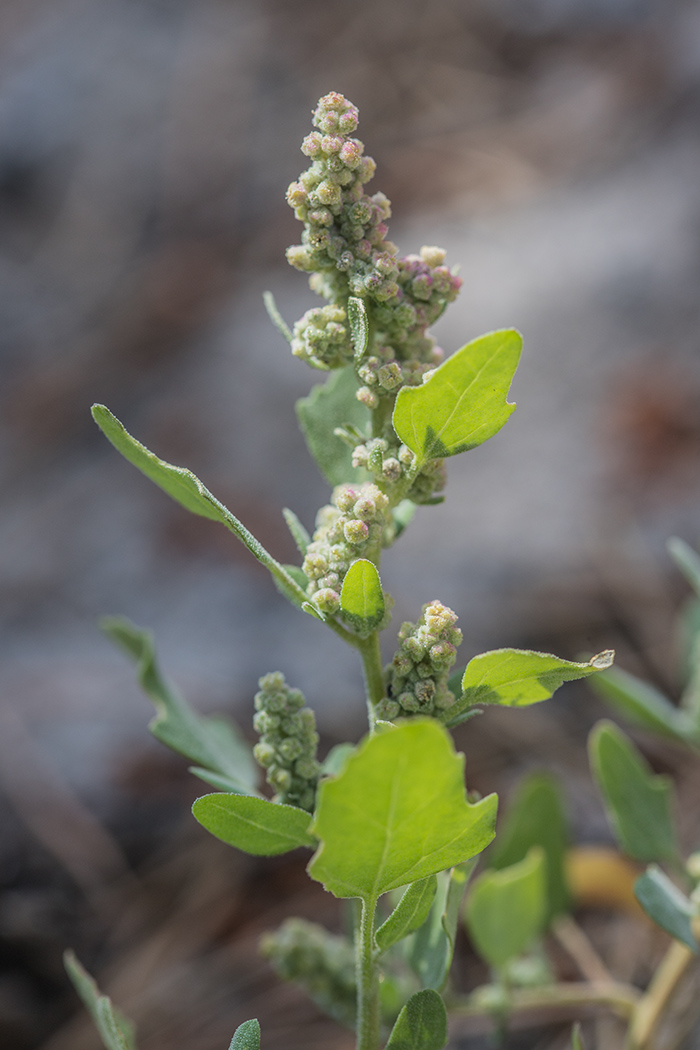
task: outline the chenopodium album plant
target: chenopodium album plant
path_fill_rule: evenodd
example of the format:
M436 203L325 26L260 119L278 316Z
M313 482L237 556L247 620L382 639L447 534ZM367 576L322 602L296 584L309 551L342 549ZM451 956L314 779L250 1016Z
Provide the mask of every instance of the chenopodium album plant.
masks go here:
M288 201L303 224L302 243L286 253L326 304L306 312L290 331L267 294L267 310L299 359L326 375L296 407L308 447L333 490L310 535L292 510L282 512L299 550L299 565L282 565L190 471L165 462L132 437L104 405L93 406L93 418L118 451L187 510L226 526L268 570L285 598L357 651L363 667L369 730L359 744L342 744L320 759L314 712L278 669L262 676L255 702L253 749L231 721L198 715L160 674L150 636L124 619L106 620L105 629L135 660L142 685L158 709L150 728L157 738L192 761L192 772L216 790L195 801L193 815L213 835L250 855L269 856L300 848L311 852L307 872L334 896L356 902L352 940L295 919L267 938L264 949L280 973L303 983L318 1004L356 1031L358 1050L377 1050L383 1040L391 1050L441 1050L447 1039L445 1001L458 920L463 910L474 946L490 966L493 980L457 1008L494 1016L504 1031L509 1013L529 999L539 1005L605 1000L599 988L573 999L565 984L555 984L537 938L569 907L561 863L565 835L557 791L545 776L524 784L487 864L462 904L478 857L494 838L497 797L466 794L463 755L456 753L449 730L489 703L515 708L546 700L564 682L593 675L612 664L610 651L581 663L520 649L501 649L473 656L459 675L452 672L462 638L455 611L432 599L398 630L395 654L387 666L381 660L379 634L390 626L392 600L380 577L382 551L399 539L416 509L443 501L446 458L479 447L501 429L516 407L506 399L521 353L521 337L515 330L498 330L471 341L446 359L428 330L458 294L461 282L436 246L403 257L387 237L390 203L382 193L365 192L376 166L356 137L357 109L334 91L320 100L302 149L311 164L288 189ZM593 745L603 792L618 820L634 784L635 805L652 808L662 822L665 794L613 728L602 728ZM133 1049L132 1030L71 954L67 967L109 1050ZM260 1044L259 1024L251 1018L233 1036L233 1050L255 1050ZM636 990L606 992L622 1013L633 1009ZM650 893L672 894L655 868L648 876ZM642 851L644 859L673 861L675 850L666 842L662 851Z

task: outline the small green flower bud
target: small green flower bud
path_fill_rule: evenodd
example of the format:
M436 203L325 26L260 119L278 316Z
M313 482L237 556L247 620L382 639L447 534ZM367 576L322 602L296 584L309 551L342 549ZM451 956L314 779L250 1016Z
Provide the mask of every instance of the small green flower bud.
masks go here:
M377 509L375 502L368 496L362 496L354 505L353 512L358 519L366 522L370 522L376 517Z
M399 716L401 710L399 704L395 701L388 698L383 698L375 707L375 713L378 718L386 721L390 721Z
M446 254L445 250L434 246L423 246L420 250L420 257L426 264L432 268L442 265L444 262Z
M281 768L270 768L268 772L268 780L272 787L276 789L280 794L284 794L290 790L292 783L292 775L287 769Z
M279 753L286 762L292 763L303 753L303 746L299 740L293 737L289 737L281 742L279 746Z
M366 407L373 409L377 407L379 403L378 395L366 386L362 386L356 392L356 399L367 406Z
M274 761L276 756L276 751L274 747L267 743L259 742L254 745L253 752L255 758L259 765L266 769L270 767Z
M387 480L391 482L398 481L402 475L401 463L395 457L390 457L383 461L382 472L382 476Z
M328 615L332 615L336 613L340 606L340 595L328 586L317 591L314 596L315 603L320 610Z
M344 527L344 532L347 542L354 545L360 545L365 543L369 536L369 529L367 525L364 521L356 520L349 520Z

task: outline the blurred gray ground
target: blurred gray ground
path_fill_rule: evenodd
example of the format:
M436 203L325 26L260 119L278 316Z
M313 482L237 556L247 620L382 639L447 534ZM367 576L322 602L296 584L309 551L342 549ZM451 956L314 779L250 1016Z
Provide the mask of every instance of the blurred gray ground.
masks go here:
M698 4L579 0L479 3L356 3L348 9L314 3L39 1L5 4L0 15L0 276L3 506L1 547L3 694L68 781L81 788L102 789L122 745L140 740L147 710L124 663L96 631L97 616L118 611L154 628L166 667L198 704L248 710L257 675L277 665L309 692L329 733L360 727L359 670L330 638L317 658L318 626L283 606L263 572L216 527L190 519L117 458L88 419L91 400L104 401L161 456L192 467L283 558L295 556L278 511L291 505L309 526L326 493L295 429L293 402L316 378L290 356L262 310L261 291L270 286L290 322L312 303L303 276L284 268L283 248L300 234L283 198L286 185L305 165L297 149L316 97L332 86L361 105L361 133L380 167L375 181L395 202L392 235L404 252L438 242L461 267L465 290L438 330L447 353L486 329L516 324L525 334L526 352L514 389L520 407L506 429L488 445L452 463L447 504L420 512L406 540L386 557L385 580L397 596L397 618L416 616L420 603L437 595L456 606L466 631L465 655L484 646L515 642L537 622L550 629L545 590L555 588L554 614L594 621L576 642L598 647L596 593L629 583L638 589L665 572L662 542L674 530L692 541L700 530L698 297L700 8Z
M165 669L200 708L226 708L247 722L258 675L276 667L306 691L327 736L362 732L359 668L319 625L285 605L260 567L223 529L186 515L120 459L95 429L87 411L92 401L106 402L134 433L164 458L191 467L282 561L295 557L279 508L290 505L308 526L328 494L296 431L293 404L317 378L292 356L263 313L261 292L270 287L290 323L314 302L303 277L284 266L283 250L300 235L283 193L306 163L297 149L318 95L337 88L361 107L360 135L379 164L375 182L395 203L391 234L403 253L437 242L462 269L464 292L436 331L447 353L489 328L516 325L525 335L526 353L512 392L520 407L503 432L482 448L451 462L447 503L420 510L409 534L385 557L384 580L397 597L396 620L417 617L421 603L438 596L458 610L465 633L464 655L503 644L552 644L565 656L621 644L624 657L671 687L670 611L681 592L665 561L664 540L674 531L693 543L700 532L700 300L700 5L688 0L371 0L340 5L310 0L5 0L0 9L0 469L3 495L0 541L3 777L15 800L36 767L101 813L115 804L116 779L130 749L145 751L148 708L127 665L96 630L99 615L118 612L154 629Z

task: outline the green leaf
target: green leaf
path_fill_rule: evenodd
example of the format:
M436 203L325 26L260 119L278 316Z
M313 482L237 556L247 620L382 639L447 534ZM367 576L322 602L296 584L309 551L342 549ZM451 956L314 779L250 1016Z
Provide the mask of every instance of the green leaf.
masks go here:
M346 367L333 371L325 383L314 386L308 396L297 401L296 406L297 416L309 450L324 476L331 485L346 483L353 478L363 480L368 475L352 467L352 450L333 432L339 424L349 424L356 427L363 433L367 433L369 424L369 410L354 396L358 388L352 367Z
M249 746L235 726L226 720L215 717L205 717L197 713L162 675L157 664L151 632L142 630L125 618L109 617L100 622L101 629L136 662L139 682L156 707L156 714L149 724L150 732L164 744L195 763L194 774L200 776L204 773L224 778L229 790L248 795L257 793L258 769Z
M289 805L274 803L266 799L233 794L214 793L197 799L193 805L192 812L198 822L217 838L247 853L258 856L271 856L287 852L301 846L315 847L316 842L309 832L311 817L306 811Z
M354 360L357 365L366 354L369 336L369 327L366 309L364 302L361 298L350 296L348 300L347 309L348 320L350 325L351 337L354 350Z
M263 293L263 301L269 317L273 324L283 336L287 342L291 344L294 335L282 317L276 305L273 295L269 290Z
M584 1046L582 1040L580 1023L576 1022L573 1026L571 1036L571 1044L572 1050L584 1050Z
M92 406L92 417L113 446L131 463L177 502L193 513L224 524L274 576L285 596L299 608L306 599L306 594L289 576L282 567L230 511L218 501L195 475L187 469L175 466L159 458L129 434L119 420L103 405L96 404Z
M449 710L450 722L463 711L476 704L499 704L505 706L525 706L548 699L565 682L586 677L610 666L615 654L611 651L604 652L583 663L567 661L549 654L517 649L499 649L476 656L468 664L462 679L462 697Z
M457 755L448 732L435 721L416 718L366 739L347 761L339 777L322 781L319 787L316 820L311 830L322 842L308 868L310 875L338 897L360 897L370 902L385 892L423 878L461 862L481 851L492 840L497 801L493 794L475 804L467 803L464 785L464 755Z
M393 516L396 528L396 539L400 536L406 528L414 516L417 509L417 505L412 500L404 499L393 510Z
M539 847L533 847L524 860L502 870L484 872L474 883L467 898L466 921L475 949L490 965L498 969L502 967L511 959L525 951L541 931L545 915L545 879L544 856Z
M321 774L325 776L337 776L341 771L348 756L355 751L355 746L349 743L340 743L332 747L322 764L321 769Z
M287 508L283 508L283 516L286 523L298 549L301 554L305 556L311 538L308 532L294 512Z
M445 361L421 387L403 387L397 396L393 419L394 428L398 436L416 454L418 467L428 459L447 457L478 446L497 433L515 409L515 405L507 402L506 397L520 357L523 340L517 331L509 329L489 333L467 344Z
M661 735L686 742L692 733L691 722L683 712L679 711L664 694L649 684L619 668L610 668L591 680L590 685L598 695L633 724Z
M438 875L438 890L428 919L415 933L408 954L409 963L425 988L442 989L447 980L453 958L459 914L470 876L477 862L477 857Z
M73 985L88 1011L92 1017L106 1050L135 1050L132 1025L115 1010L110 999L101 993L94 980L82 966L73 951L65 951L63 958L65 967Z
M437 889L437 879L434 874L426 878L410 884L402 896L398 904L391 914L376 932L376 944L382 953L419 928L428 917Z
M260 1050L261 1038L260 1024L257 1019L251 1019L239 1025L234 1034L230 1044L229 1050Z
M351 565L344 578L340 598L340 605L343 616L361 636L368 636L384 618L385 606L380 577L373 563L365 559L357 559Z
M693 931L692 920L697 916L697 909L692 903L675 885L657 865L650 865L645 873L638 877L634 886L635 896L646 913L653 921L673 937L683 943L696 954L700 951L700 947Z
M546 899L546 926L553 918L569 909L569 896L565 874L565 856L568 844L566 820L562 803L562 790L555 777L544 773L534 773L523 778L516 790L487 858L489 866L498 870L511 866L524 858L534 845L543 850L547 888Z
M604 800L609 823L622 849L631 857L642 862L657 861L675 861L678 855L672 810L673 788L670 778L654 774L638 750L616 725L603 720L595 726L589 738L589 751L592 770Z
M402 1009L395 1023L386 1046L386 1050L441 1050L447 1042L447 1016L444 1004L440 995L432 989L426 989L413 994Z
M684 541L678 537L671 537L667 543L667 548L674 561L698 597L700 597L700 555Z

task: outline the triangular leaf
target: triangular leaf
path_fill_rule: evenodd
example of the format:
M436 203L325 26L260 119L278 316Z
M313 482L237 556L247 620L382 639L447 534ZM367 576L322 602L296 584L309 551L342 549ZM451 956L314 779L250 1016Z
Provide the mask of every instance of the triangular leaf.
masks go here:
M323 780L319 786L316 820L311 830L322 843L309 866L309 873L337 897L360 897L369 901L392 889L426 877L468 859L480 851L492 840L497 801L494 794L473 805L466 801L464 783L464 755L457 755L448 732L435 721L416 718L365 740L348 760L338 778Z
M358 559L352 563L345 576L340 594L340 605L343 616L360 635L368 636L384 618L385 604L379 574L373 563L365 559Z
M155 705L157 713L148 726L152 734L164 744L192 761L209 773L225 778L229 790L247 794L257 794L258 769L249 746L235 726L222 718L202 716L192 709L174 687L163 678L157 664L152 635L124 618L110 617L102 620L100 625L104 632L132 657L137 666L137 673L141 686ZM201 775L200 770L194 769L195 775Z
M376 932L376 942L380 952L384 952L420 927L428 916L437 890L437 879L434 874L426 878L410 884L402 896L398 904L391 914Z
M341 424L350 424L366 434L369 422L369 411L355 396L358 387L352 368L346 367L333 371L325 383L314 386L308 396L297 401L296 406L297 416L309 450L324 476L331 485L346 483L354 478L362 480L367 476L365 472L354 469L352 465L352 451L333 431Z
M500 870L522 860L533 846L541 847L544 855L547 889L546 897L547 925L556 916L568 910L569 898L564 867L568 840L565 814L563 809L561 785L550 774L534 773L524 778L518 786L498 831L495 841L488 854L489 867Z
M445 361L421 387L403 387L397 396L393 419L394 428L398 436L416 454L418 465L430 459L447 457L478 446L497 433L515 409L515 405L507 402L506 397L520 357L523 339L516 330L509 329L489 333L467 344Z
M293 604L300 606L306 599L306 594L288 575L283 568L229 510L221 504L192 472L185 468L175 466L159 458L129 434L121 423L105 406L97 404L92 406L93 418L107 438L123 456L177 502L193 513L224 524L273 575L283 593Z
M239 1025L234 1034L230 1044L229 1050L260 1050L261 1038L260 1024L257 1019L251 1019Z
M635 896L648 916L673 937L680 941L697 954L700 950L691 922L697 916L697 908L675 885L657 865L650 865L647 869L636 881L634 887Z
M266 799L232 794L215 793L197 799L192 808L193 815L212 835L243 851L256 856L269 856L281 854L302 846L312 847L316 845L314 838L309 834L310 816L306 811L289 805L274 803Z
M132 1025L115 1010L110 999L101 993L94 980L82 966L73 951L66 951L63 958L66 970L77 992L94 1021L106 1050L135 1050Z
M501 870L484 872L474 883L468 896L465 917L474 946L482 957L492 966L500 969L510 960L527 949L542 928L545 915L545 874L543 852L535 846L523 861Z
M386 1046L386 1050L441 1050L447 1042L447 1017L445 1007L441 997L436 991L428 989L415 993L403 1007L395 1023Z
M639 861L675 861L678 855L672 809L673 785L668 777L654 775L639 751L617 726L604 720L595 726L589 738L589 748L591 767L604 800L609 823L621 847L630 856Z
M364 356L367 349L369 334L369 327L366 309L363 300L351 295L348 300L347 309L348 320L350 325L351 337L354 350L354 360L356 364L360 362Z
M462 697L449 709L450 721L462 711L476 704L497 704L505 706L525 706L548 699L565 682L586 677L610 666L614 655L612 651L601 653L585 663L566 661L550 654L516 649L499 649L476 656L468 664L462 679Z

